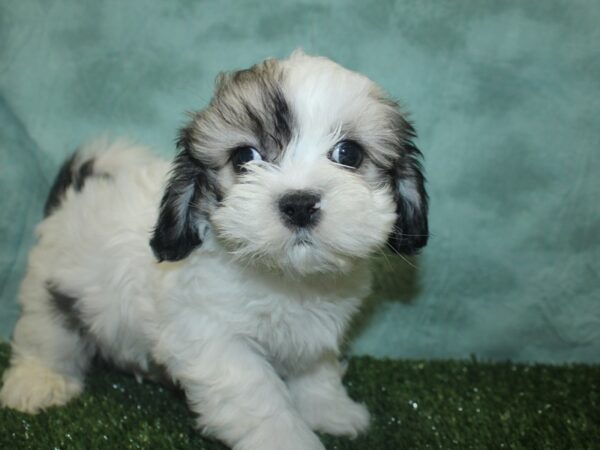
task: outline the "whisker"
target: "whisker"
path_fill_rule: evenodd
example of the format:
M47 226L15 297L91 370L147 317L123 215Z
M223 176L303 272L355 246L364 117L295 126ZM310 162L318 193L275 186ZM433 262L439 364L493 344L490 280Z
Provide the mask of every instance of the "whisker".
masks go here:
M389 243L385 244L393 251L393 253L403 259L407 264L413 268L418 269L418 267L403 255L402 254L397 252Z
M378 249L377 254L383 257L384 260L387 265L388 269L393 269L392 263L391 262L388 257L388 256L384 250L382 249Z
M407 258L403 255L402 254L398 254L408 265L415 269L418 269L418 267Z
M400 235L408 237L433 237L436 235L432 233L426 234L409 234L402 232L402 230L398 227L395 225L393 225L393 231L400 234Z

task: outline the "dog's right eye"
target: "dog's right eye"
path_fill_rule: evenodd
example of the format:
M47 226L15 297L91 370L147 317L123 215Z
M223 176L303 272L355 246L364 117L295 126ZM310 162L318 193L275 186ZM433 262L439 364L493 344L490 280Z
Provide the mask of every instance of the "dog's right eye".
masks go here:
M235 149L232 154L231 160L234 170L239 173L243 172L245 169L245 165L253 161L262 161L262 157L258 151L254 147L246 146Z

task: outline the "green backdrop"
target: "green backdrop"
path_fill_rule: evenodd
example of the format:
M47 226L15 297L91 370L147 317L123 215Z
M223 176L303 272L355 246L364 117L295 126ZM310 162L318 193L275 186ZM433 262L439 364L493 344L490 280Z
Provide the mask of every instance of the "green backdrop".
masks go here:
M36 222L40 219L45 194L61 160L83 140L104 133L128 136L171 156L176 128L183 123L185 110L201 108L209 99L217 72L246 67L268 56L284 57L297 47L329 57L376 80L412 112L423 151L431 198L431 243L421 257L409 263L393 257L376 261L378 287L351 339L353 352L396 357L463 358L473 354L483 358L557 362L571 361L600 362L600 1L491 1L377 0L291 2L281 1L110 1L2 0L0 12L0 336L8 338L18 314L15 298Z

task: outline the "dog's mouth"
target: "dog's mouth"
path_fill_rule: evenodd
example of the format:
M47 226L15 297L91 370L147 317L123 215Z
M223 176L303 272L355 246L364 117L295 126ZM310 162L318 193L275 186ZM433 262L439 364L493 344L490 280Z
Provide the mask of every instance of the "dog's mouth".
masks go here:
M305 229L297 229L293 234L291 241L291 245L295 247L302 246L314 246L315 242L311 232Z
M295 246L313 246L314 244L313 240L307 237L296 237L293 241L292 245Z

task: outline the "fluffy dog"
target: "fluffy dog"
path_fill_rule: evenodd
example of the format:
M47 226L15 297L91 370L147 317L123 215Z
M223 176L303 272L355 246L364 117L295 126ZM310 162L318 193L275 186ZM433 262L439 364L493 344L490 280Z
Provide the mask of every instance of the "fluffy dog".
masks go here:
M178 154L171 165L136 145L97 141L79 150L63 165L50 193L20 293L22 314L15 328L11 365L5 374L0 399L4 405L29 413L65 403L82 392L86 370L95 354L139 376L152 378L161 372L182 387L202 429L238 450L305 450L324 449L313 430L352 436L368 428L368 409L349 398L341 382L344 369L338 360L340 344L349 321L370 289L370 277L366 264L370 255L387 247L404 254L414 254L427 242L427 198L413 129L399 109L372 81L325 58L308 56L298 51L285 60L267 60L249 69L218 76L214 97L205 109L194 114L178 136Z

